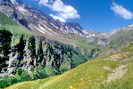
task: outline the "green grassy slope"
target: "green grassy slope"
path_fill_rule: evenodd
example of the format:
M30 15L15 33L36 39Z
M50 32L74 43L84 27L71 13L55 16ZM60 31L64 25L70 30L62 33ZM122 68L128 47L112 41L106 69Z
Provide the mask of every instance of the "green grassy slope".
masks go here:
M25 37L28 37L32 35L32 31L31 33L29 30L22 26L18 24L10 18L2 13L0 11L0 30L6 30L10 31L13 35L13 40L12 45L16 44L22 35L25 35Z
M13 34L18 34L19 35L24 34L29 35L32 33L25 28L17 24L17 23L7 16L0 12L0 31L2 28L2 31L4 27L6 30L10 30Z
M132 85L133 79L133 70L132 72L133 66L133 56L132 58L133 45L132 45L127 48L123 49L119 52L114 53L106 55L107 56L97 57L97 58L87 62L88 63L83 64L78 67L67 72L61 75L53 77L47 79L34 81L21 83L17 84L7 88L5 89L133 89L133 83ZM126 74L119 79L115 79L110 82L106 83L106 81L111 73L113 73L114 70L120 66L121 65L127 65L126 70L127 68ZM117 76L119 77L119 75L113 75L112 79L116 77ZM105 83L107 84L104 84Z
M6 89L72 89L70 88L75 89L86 89L99 82L101 82L105 79L106 79L107 74L111 72L112 71L107 71L102 68L105 66L109 66L113 68L114 68L120 63L108 61L95 60L90 62L89 62L82 65L78 67L77 68L65 73L62 75L51 78L50 78L47 80L41 80L30 82L21 83L10 87Z
M124 49L120 52L119 52L96 58L96 59L86 62L88 63L83 64L78 67L67 72L61 75L45 79L28 82L19 83L10 87L6 88L7 89L133 89L133 83L132 85L133 80L133 76L132 78L133 73L132 68L133 70L133 56L132 58L133 52L132 54L133 50L132 46L128 47L129 48ZM17 38L19 39L22 34L29 35L33 34L25 28L16 24L16 23L6 16L4 14L0 13L0 29L6 28L6 29L11 31L14 35L14 42L12 43L16 44ZM112 83L109 83L105 85L104 83L107 79L109 74L111 74L113 71L114 70L120 66L121 65L128 65L127 67L128 71L127 72L121 79L113 81ZM72 41L70 42L73 42L83 49L88 49L97 47L97 45L93 44L95 45L90 44L83 38L78 38L78 40L75 40L71 39ZM128 38L130 33L130 36L132 36L132 33L128 32L124 33L122 31L121 35L115 36L114 37L113 43L117 45L116 46L114 45L112 46L116 47L122 43L124 42L122 41L121 41L121 37ZM118 42L119 40L120 42ZM117 43L119 44L116 44Z
M31 32L22 26L18 24L15 23L15 22L5 15L1 13L0 14L0 30L8 30L13 34L12 41L11 45L12 47L16 45L20 42L20 39L22 35L26 35L24 36L26 39L30 38L26 36L30 36L33 34ZM17 82L18 82L19 78L16 77L16 74L14 79L14 77L8 78L10 77L6 78L0 78L1 83L0 81L0 83L2 87L8 86ZM76 64L76 66L79 65L79 64L84 62L86 58L82 56L79 52L79 54L75 54L74 57L76 60L75 66ZM69 69L69 67L70 66L66 65L66 69L62 71L65 71ZM63 66L64 68L64 65Z
M5 24L16 25L16 22L15 22L10 18L6 16L2 13L0 11L0 24L5 25Z

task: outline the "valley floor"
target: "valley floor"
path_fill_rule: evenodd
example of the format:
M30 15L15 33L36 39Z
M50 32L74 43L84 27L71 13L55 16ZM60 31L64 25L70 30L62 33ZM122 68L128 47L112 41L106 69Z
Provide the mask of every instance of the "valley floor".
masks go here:
M131 47L127 47L129 48L124 49L123 48L121 52L118 52L113 54L109 54L105 56L97 57L97 58L87 62L87 63L82 64L76 68L69 71L61 75L45 79L33 81L20 83L14 85L7 88L5 89L133 89L133 83L132 85L133 79L133 70L132 72L133 66L133 58L132 54L133 48Z

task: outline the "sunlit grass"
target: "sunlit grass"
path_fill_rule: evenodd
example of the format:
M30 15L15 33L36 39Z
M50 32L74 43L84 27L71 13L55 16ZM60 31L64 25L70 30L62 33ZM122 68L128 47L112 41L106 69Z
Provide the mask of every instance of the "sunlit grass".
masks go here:
M49 78L45 79L28 82L20 83L17 84L7 88L5 89L133 89L133 70L132 72L133 66L133 58L131 54L132 54L132 46L127 47L129 48L122 49L122 51L117 52L114 54L109 54L104 56L98 57L89 61L86 63L82 64L76 68L64 73L64 74ZM111 82L107 83L105 81L110 73L112 73L114 69L121 65L127 65L127 69L128 69L127 73L119 80L115 80ZM104 68L106 67L110 68L109 70ZM115 58L115 62L114 60Z
M97 84L97 83L101 82L106 79L107 75L113 71L109 70L106 70L102 67L107 66L113 69L117 67L120 63L117 61L102 60L98 60L94 59L94 60L88 62L70 71L65 73L62 75L57 76L55 77L42 80L40 80L29 82L21 83L8 88L6 89L72 89L70 88L75 89L86 89L92 86Z

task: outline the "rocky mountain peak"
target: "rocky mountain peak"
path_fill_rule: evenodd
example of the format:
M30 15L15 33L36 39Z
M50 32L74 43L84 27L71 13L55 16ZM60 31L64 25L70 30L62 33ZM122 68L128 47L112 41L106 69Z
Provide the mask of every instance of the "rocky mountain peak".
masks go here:
M16 0L0 0L0 4L9 5L17 3L16 2Z
M0 0L2 5L1 7L0 5L0 11L16 20L17 22L31 30L34 31L40 32L42 34L50 34L48 33L52 34L55 33L59 34L59 33L63 34L61 33L67 34L71 33L81 35L83 35L82 28L78 23L73 23L71 22L67 23L63 23L57 20L55 20L44 12L41 12L40 10L33 8L29 6L24 5L21 1L20 3L19 0L17 2L14 0ZM15 7L14 5L15 3ZM10 8L11 7L13 8Z
M34 8L35 7L25 5L22 0L17 0L17 3L16 0L0 0L0 1L2 5L0 7L0 12L1 12L14 19L18 23L24 26L30 30L35 32L39 32L38 33L43 35L48 34L52 34L50 35L57 34L74 34L86 37L86 38L90 37L94 37L96 35L95 32L90 31L88 30L84 30L80 24L79 23L71 22L65 22L67 23L61 22L58 20L53 19L52 17L48 15L44 12L42 12L38 9Z

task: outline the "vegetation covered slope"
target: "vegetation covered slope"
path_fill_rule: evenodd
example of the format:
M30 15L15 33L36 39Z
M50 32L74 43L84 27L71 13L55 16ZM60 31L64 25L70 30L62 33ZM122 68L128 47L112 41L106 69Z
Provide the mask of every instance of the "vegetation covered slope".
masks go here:
M25 28L17 24L17 23L7 16L0 12L0 28L5 28L5 29L10 31L12 33L16 35L20 35L24 34L27 35L31 35L31 32L29 31Z
M8 88L9 89L61 89L86 89L90 88L95 89L116 89L122 89L122 87L126 87L123 89L132 89L132 87L131 80L128 80L129 78L132 79L132 71L128 71L124 69L122 65L126 66L126 69L132 69L132 46L131 46L119 52L100 57L99 57L84 64L76 68L61 75L49 78L43 80L39 80L30 82L26 82L15 85ZM61 51L67 51L67 53L63 57L63 59L69 59L68 54L70 54L67 50L69 50L69 46L55 41L45 41L43 47L47 47L42 50L42 43L40 43L41 48L35 48L35 44L40 42L41 41L37 39L39 38L35 36L36 42L31 42L34 43L33 46L34 52L37 52L36 57L36 59L40 62L36 62L33 58L26 58L26 61L21 61L20 66L18 61L18 67L15 68L24 67L26 70L26 67L22 65L29 62L29 64L25 65L29 67L27 68L33 67L30 69L36 68L29 72L23 72L19 70L15 70L15 72L18 71L14 76L4 78L0 78L0 83L2 87L8 86L18 82L22 82L22 81L38 79L46 77L50 76L48 75L50 74L47 75L46 71L47 67L44 68L44 66L42 67L35 68L39 64L44 65L41 59L41 63L40 60L42 56L40 52L44 51L43 57L44 55L46 60L51 60L53 69L54 68L56 68L56 71L63 72L71 68L71 64L75 66L76 64L76 66L86 61L86 56L89 57L93 56L94 49L98 47L99 46L94 44L94 45L89 43L89 42L85 43L86 40L84 38L82 39L80 38L77 40L70 41L76 43L80 47L87 50L92 48L92 51L90 51L90 54L87 53L84 55L81 54L79 49L78 48L70 50L73 52L77 51L76 52L77 54L74 53L74 55L72 59L74 59L74 61L70 59L70 60L63 61L58 67L58 64L61 57L62 59L62 55L60 55ZM32 36L33 34L28 30L21 26L17 24L12 20L3 14L0 13L0 20L1 18L0 26L0 30L2 29L7 30L13 34L12 41L11 46L12 44L12 48L22 45L23 45L20 40L21 36L23 39L22 35L27 35L23 38L27 43L29 41L29 37L27 37L28 36ZM132 39L132 33L130 33L132 31L125 33L123 32L119 35L114 36L114 41L113 39L112 44L116 44L116 46L114 45L110 47L115 47L117 48L118 46L126 41L128 43L131 39L129 38L129 34ZM30 52L31 53L32 48L30 48L26 54ZM111 80L118 80L111 83L110 83ZM108 84L104 85L105 84L103 83L110 81L109 82ZM21 56L16 56L18 57L14 59L19 59L20 57ZM56 73L55 70L51 70ZM116 76L120 74L122 76ZM114 70L116 70L115 73L114 72L113 74ZM29 73L30 73L31 76L29 76ZM61 47L63 47L63 50L62 49ZM27 47L29 46L28 44ZM47 63L48 64L51 62Z
M58 76L52 77L47 79L34 81L21 83L17 84L7 88L5 89L133 89L133 83L132 85L133 79L133 70L132 72L133 66L133 44L131 44L126 48L125 48L120 51L106 55L106 56L97 57L97 58L87 62L88 63L83 64L78 67L63 74Z
M15 25L17 24L13 21L12 20L12 19L6 16L2 13L0 11L0 24L4 25L5 24Z
M86 55L81 52L80 48L74 47L70 45L64 44L58 41L50 40L47 39L43 36L33 34L31 31L14 22L14 20L12 20L7 16L1 13L0 14L0 88L4 88L13 84L16 83L24 81L40 79L55 75L60 74L74 67L75 67L84 62L88 60L85 60L90 57L94 57L95 53L93 49L93 51Z

